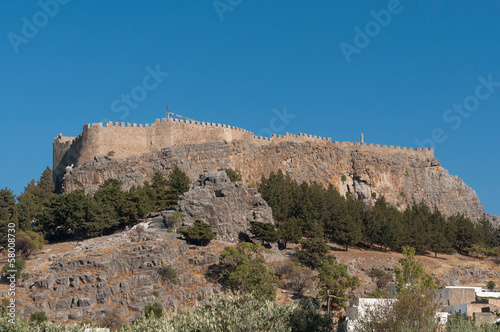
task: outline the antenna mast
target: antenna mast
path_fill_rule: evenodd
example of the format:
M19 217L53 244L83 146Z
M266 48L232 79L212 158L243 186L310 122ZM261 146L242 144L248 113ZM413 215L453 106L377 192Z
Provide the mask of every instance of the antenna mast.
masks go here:
M167 104L166 106L167 119L169 120L171 115L172 116L175 117L180 118L191 121L196 121L194 120L181 115L179 115L169 111L168 106Z

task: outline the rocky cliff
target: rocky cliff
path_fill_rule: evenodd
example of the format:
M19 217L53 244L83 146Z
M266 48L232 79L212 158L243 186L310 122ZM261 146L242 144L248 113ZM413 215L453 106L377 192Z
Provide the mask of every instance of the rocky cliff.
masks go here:
M254 221L274 224L271 209L255 188L248 189L240 182L233 183L229 179L225 172L208 172L203 174L193 188L184 194L179 201L179 208L182 213L183 223L186 227L193 224L194 220L200 219L205 221L211 225L214 232L220 237L237 239L241 236L249 236L248 231L250 227L250 222Z
M192 246L179 239L179 235L155 229L146 231L141 241L131 231L72 244L66 253L48 255L43 253L38 254L33 263L29 262L26 270L30 272L29 278L20 282L16 295L20 315L27 318L32 312L43 311L53 320L64 323L79 322L85 318L98 321L112 309L126 320L131 322L139 317L144 306L149 303L159 302L169 311L195 305L197 301L206 302L209 294L220 289L219 285L208 281L205 276L208 266L217 262L225 243L212 243L209 248ZM176 284L162 279L158 271L163 264L170 265L176 271L178 280Z
M159 170L167 174L176 165L186 172L194 182L198 179L200 174L207 171L215 171L221 168L235 168L241 171L244 183L258 182L262 176L267 176L272 171L282 170L298 181L315 181L323 185L333 184L343 194L349 193L367 203L373 202L379 195L384 195L388 201L402 209L409 205L423 201L430 206L435 206L446 215L462 213L476 221L485 215L484 210L475 192L457 177L449 174L440 164L439 159L423 154L395 153L387 154L382 150L347 147L309 142L283 142L279 144L259 145L247 141L215 142L182 145L165 148L160 151L140 156L121 159L115 159L105 156L98 156L80 166L67 170L63 180L63 187L66 192L85 187L86 191L93 191L108 178L116 178L122 181L125 189L151 179L154 173Z

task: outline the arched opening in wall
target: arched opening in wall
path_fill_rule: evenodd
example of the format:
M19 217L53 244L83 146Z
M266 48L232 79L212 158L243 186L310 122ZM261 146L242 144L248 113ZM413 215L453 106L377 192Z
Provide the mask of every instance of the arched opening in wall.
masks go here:
M218 197L225 197L224 193L222 193L222 190L216 190L215 192L215 196Z

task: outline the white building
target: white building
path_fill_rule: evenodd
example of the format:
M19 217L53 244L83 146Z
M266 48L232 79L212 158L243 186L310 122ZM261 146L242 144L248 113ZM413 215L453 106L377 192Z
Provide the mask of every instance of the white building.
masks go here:
M483 289L482 287L466 286L447 286L444 288L449 289L474 289L475 293L476 296L486 298L484 297L496 298L500 298L500 292L494 292L487 290Z
M394 299L374 298L357 298L351 302L351 306L345 309L346 311L347 322L346 326L348 332L357 332L362 330L357 328L357 323L360 320L366 319L367 312L377 310L377 308L381 308L392 304L398 300ZM449 313L447 312L437 312L435 315L436 319L440 324L445 325L447 321Z
M383 306L387 306L393 303L395 299L369 298L356 298L351 302L351 306L345 309L346 310L347 324L347 331L350 332L359 331L356 328L356 322L361 319L365 319L365 314L369 311L377 310L377 308L382 308Z

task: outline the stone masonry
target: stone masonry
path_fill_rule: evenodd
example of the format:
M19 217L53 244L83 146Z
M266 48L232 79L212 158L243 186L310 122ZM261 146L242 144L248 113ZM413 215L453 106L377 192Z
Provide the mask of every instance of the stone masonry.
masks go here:
M53 166L56 189L60 191L64 174L74 166L79 166L99 155L107 155L116 158L125 158L159 151L163 148L187 144L196 144L214 141L223 142L243 141L250 142L257 146L266 145L274 145L289 141L303 143L308 142L317 144L347 148L355 148L365 151L377 151L386 155L391 155L397 153L420 156L433 157L433 149L415 149L396 146L383 146L362 143L340 142L332 142L330 138L319 137L311 135L299 134L274 135L270 138L257 137L252 132L232 126L194 121L171 119L158 119L152 124L110 123L97 123L84 125L82 133L76 137L64 136L60 135L54 139L53 148Z

